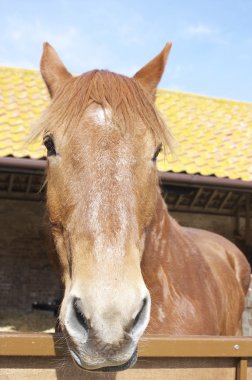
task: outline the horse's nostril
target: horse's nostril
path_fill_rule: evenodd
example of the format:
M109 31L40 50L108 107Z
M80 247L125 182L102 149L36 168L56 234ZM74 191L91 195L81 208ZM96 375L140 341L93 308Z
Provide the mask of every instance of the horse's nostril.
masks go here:
M79 298L74 298L73 301L73 307L75 314L77 320L82 327L83 327L87 332L89 328L88 321L81 309L81 302Z
M145 309L147 302L147 298L145 297L144 299L140 310L136 316L134 320L132 328L134 329L134 328L138 323L138 322L140 319Z

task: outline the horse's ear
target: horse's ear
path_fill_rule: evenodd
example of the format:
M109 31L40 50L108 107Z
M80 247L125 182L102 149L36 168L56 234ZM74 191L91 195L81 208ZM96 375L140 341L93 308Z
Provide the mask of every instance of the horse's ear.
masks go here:
M49 43L45 42L43 45L43 53L41 59L40 66L40 70L43 78L46 84L51 97L53 97L57 89L61 84L65 80L72 76L67 70L58 55L54 49Z
M164 71L169 53L172 45L169 41L160 53L148 63L135 74L134 77L140 84L143 87L148 91L153 99L154 101L157 86L160 81Z

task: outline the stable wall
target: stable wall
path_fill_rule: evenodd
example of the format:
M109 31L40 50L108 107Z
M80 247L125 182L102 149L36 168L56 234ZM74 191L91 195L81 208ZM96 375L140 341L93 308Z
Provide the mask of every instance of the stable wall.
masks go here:
M20 310L30 310L32 303L36 301L43 302L47 302L51 301L57 296L59 287L59 282L48 257L48 253L50 246L47 221L43 202L39 202L7 200L1 199L0 202L0 299L0 309L7 308L17 308Z
M220 234L230 240L236 242L234 234L235 226L235 218L230 216L214 215L193 213L175 212L171 212L171 215L183 226L187 226L204 229ZM241 224L244 224L244 221L242 217Z

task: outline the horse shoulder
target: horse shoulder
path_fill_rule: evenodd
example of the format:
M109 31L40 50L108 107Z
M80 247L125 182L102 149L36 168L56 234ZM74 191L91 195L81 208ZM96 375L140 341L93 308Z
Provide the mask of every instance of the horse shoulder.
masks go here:
M184 253L184 260L186 255L188 273L193 272L195 277L195 281L199 289L195 289L195 284L190 286L186 280L189 292L197 296L197 304L203 306L204 310L202 315L214 324L218 334L225 335L235 335L238 330L242 312L244 308L245 296L249 286L251 272L250 267L245 257L239 249L232 243L226 239L216 234L204 230L182 227L175 224L174 227L180 235L181 244L185 246ZM190 255L189 261L187 256Z
M236 245L224 237L212 232L204 230L191 228L184 228L185 232L191 237L209 263L211 267L216 266L218 257L225 263L227 267L231 268L237 280L241 287L244 294L246 295L249 287L251 276L251 269L249 264L245 256Z

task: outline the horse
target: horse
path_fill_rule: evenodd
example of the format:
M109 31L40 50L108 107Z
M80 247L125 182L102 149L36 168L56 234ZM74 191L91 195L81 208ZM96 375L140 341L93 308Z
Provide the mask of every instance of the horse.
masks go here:
M156 161L161 148L169 149L171 138L167 127L154 105L156 90L164 71L171 45L167 43L162 51L131 78L105 70L93 70L78 76L72 76L50 44L45 42L41 62L41 73L51 97L50 105L41 117L36 134L42 134L47 153L47 208L64 290L64 295L60 310L59 321L73 360L82 369L92 371L117 371L124 370L134 365L137 359L137 346L145 330L150 334L189 335L241 335L241 317L250 278L250 266L240 250L231 242L216 234L202 230L182 227L170 216L159 189Z

